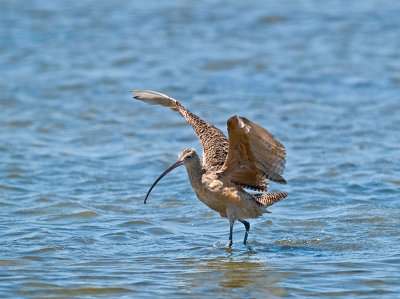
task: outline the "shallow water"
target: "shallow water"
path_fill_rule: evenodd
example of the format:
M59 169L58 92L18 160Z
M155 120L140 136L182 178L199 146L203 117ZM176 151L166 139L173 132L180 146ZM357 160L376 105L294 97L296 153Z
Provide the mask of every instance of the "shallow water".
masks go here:
M25 2L23 7L15 1L0 1L0 243L0 297L102 297L205 296L220 297L355 296L392 298L400 295L400 153L399 146L400 114L400 4L395 1L332 1L323 5L318 1L281 1L268 5L263 1L229 2L225 1L133 2L82 1L73 5L67 1L36 1ZM272 184L271 189L289 192L289 197L270 208L271 213L252 221L248 247L240 243L245 229L240 223L234 226L234 247L226 249L229 227L227 222L196 199L183 168L177 169L162 180L152 192L147 205L143 205L144 196L154 179L175 160L179 151L187 147L200 147L192 130L179 115L162 107L151 106L131 100L130 89L153 89L180 99L190 110L226 131L226 120L233 114L242 115L264 126L285 144L288 153L286 174L287 185Z

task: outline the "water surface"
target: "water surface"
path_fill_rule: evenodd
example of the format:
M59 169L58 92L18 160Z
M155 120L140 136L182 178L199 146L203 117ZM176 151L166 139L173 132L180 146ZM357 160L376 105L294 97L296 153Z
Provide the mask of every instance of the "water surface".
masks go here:
M400 175L400 54L400 4L395 1L311 1L266 3L262 1L194 1L112 2L87 0L76 3L35 0L27 2L4 1L0 2L0 267L0 297L151 297L164 295L192 297L329 297L333 296L396 297L400 295ZM225 248L229 231L228 222L197 200L182 167L163 179L153 191L147 205L143 205L144 196L154 179L175 160L180 149L200 146L192 130L179 115L162 107L151 106L131 100L130 89L153 89L180 99L189 109L226 132L226 120L233 114L244 116L265 127L286 145L287 155L286 186L272 184L270 189L288 192L290 196L269 209L272 213L252 221L248 247L240 243L245 229L240 223L235 225L233 248Z

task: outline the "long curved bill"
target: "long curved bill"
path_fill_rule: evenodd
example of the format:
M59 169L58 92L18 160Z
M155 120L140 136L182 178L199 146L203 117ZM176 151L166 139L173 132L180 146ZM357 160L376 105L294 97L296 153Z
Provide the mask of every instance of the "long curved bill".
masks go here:
M152 185L147 193L145 198L144 200L144 204L146 204L147 199L154 186L168 173L172 170L184 164L183 161L178 161L175 163L162 173Z

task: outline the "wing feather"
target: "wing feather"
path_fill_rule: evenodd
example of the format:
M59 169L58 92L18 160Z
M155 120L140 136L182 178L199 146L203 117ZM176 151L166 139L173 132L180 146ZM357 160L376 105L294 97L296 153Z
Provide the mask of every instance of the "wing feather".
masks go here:
M281 175L284 173L286 153L284 146L265 129L245 118L237 116L233 116L228 121L229 147L227 157L221 171L224 175L230 177L231 181L237 184L245 187L250 185L254 190L266 191L268 184L265 180L268 179L276 182L285 184L286 180Z
M153 105L161 105L169 108L181 114L191 126L195 132L203 148L203 164L206 169L217 171L222 167L226 158L228 150L228 140L224 134L218 129L200 118L188 110L178 101L166 95L154 91L138 90L132 90L131 92L136 95L135 98Z

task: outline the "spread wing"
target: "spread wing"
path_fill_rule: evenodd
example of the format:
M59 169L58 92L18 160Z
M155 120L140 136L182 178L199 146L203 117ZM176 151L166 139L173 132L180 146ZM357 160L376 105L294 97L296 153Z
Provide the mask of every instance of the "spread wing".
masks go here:
M243 187L253 189L259 191L266 191L268 186L266 179L280 183L285 184L286 180L281 176L284 171L285 165L286 152L284 146L265 129L245 118L234 115L228 121L229 146L227 158L221 169L221 174L229 178L233 182Z
M136 95L135 98L153 105L160 105L165 106L181 114L193 128L200 142L203 149L203 166L207 169L216 171L220 169L226 159L228 148L228 140L224 134L218 129L200 118L188 110L178 101L168 96L154 91L136 90L132 90L131 92Z

